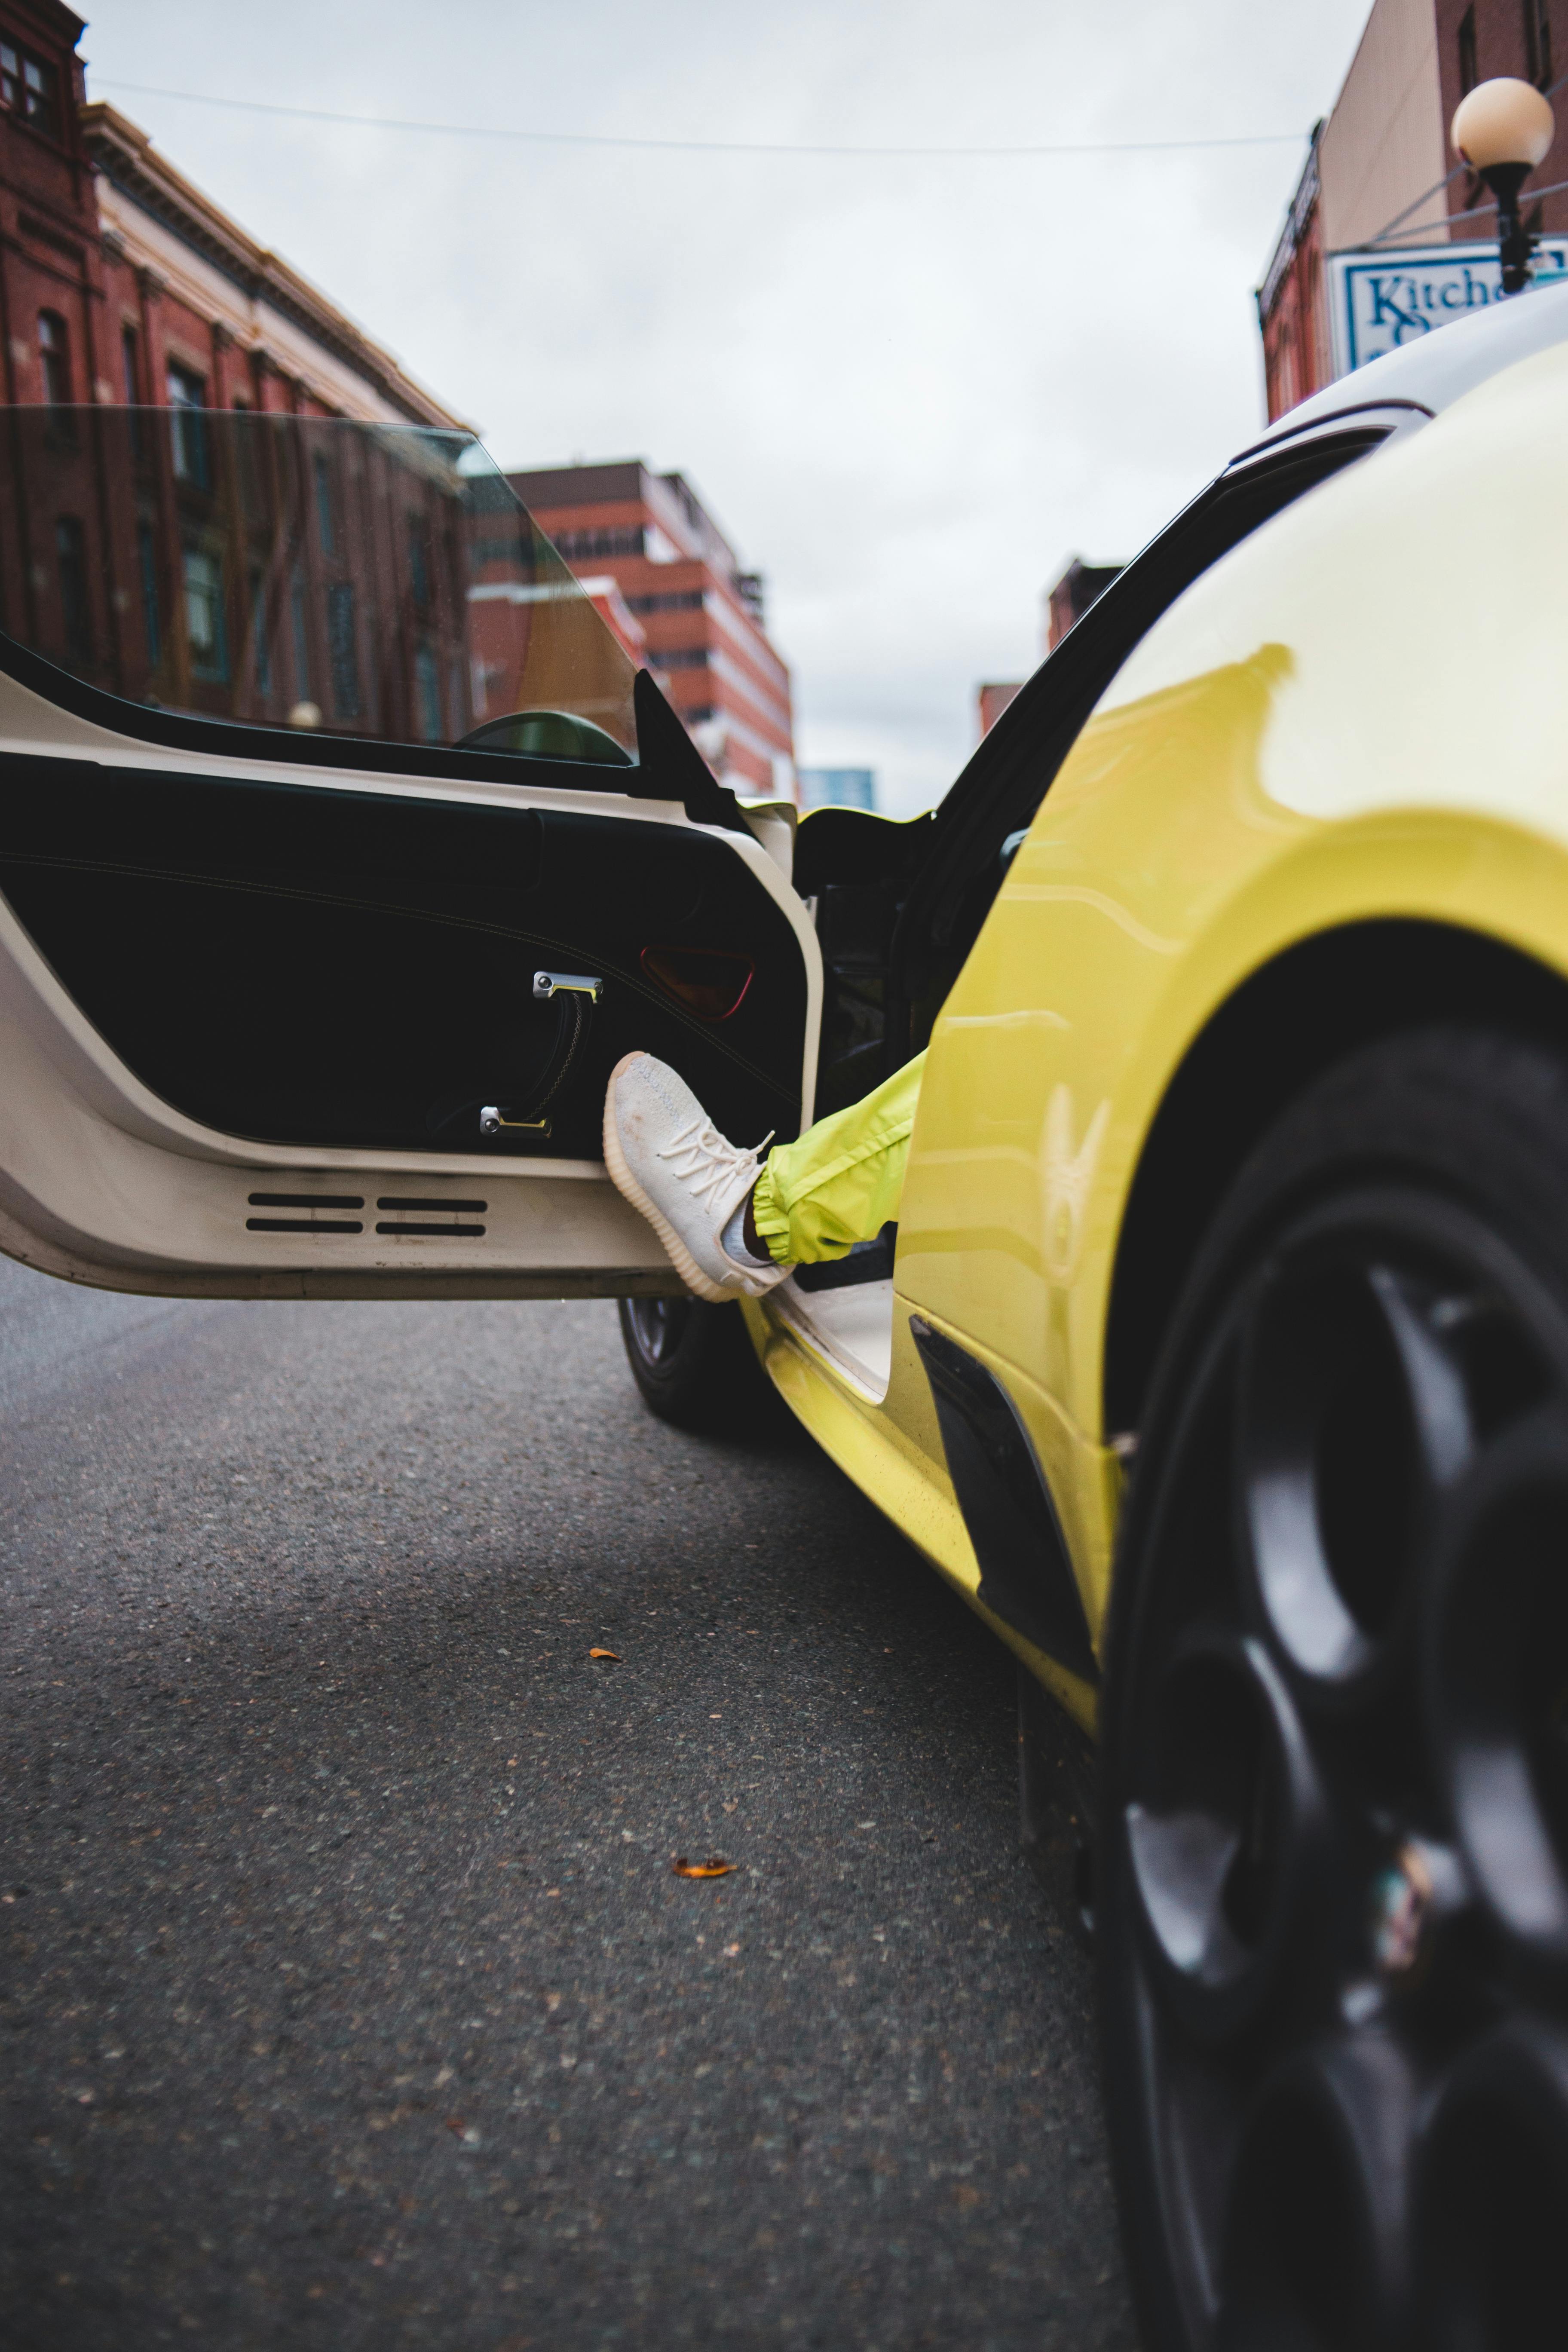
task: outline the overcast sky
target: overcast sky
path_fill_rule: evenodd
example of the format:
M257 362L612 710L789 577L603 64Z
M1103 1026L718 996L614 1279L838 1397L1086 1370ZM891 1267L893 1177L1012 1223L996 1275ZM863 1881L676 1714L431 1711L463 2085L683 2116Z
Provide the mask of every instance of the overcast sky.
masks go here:
M886 807L910 813L941 795L974 742L976 683L1026 675L1040 656L1041 592L1075 551L1100 562L1129 556L1262 420L1261 369L1253 298L1315 120L1333 102L1369 0L1124 0L1115 8L1071 0L777 0L766 10L702 0L279 0L245 11L198 0L103 0L84 37L90 94L112 99L198 185L311 278L480 430L505 467L636 456L686 474L747 562L767 574L771 634L794 671L799 760L876 766ZM1211 152L997 161L677 154L510 143L265 119L129 89L131 83L367 114L536 130L707 140L975 145L1297 132L1297 143Z

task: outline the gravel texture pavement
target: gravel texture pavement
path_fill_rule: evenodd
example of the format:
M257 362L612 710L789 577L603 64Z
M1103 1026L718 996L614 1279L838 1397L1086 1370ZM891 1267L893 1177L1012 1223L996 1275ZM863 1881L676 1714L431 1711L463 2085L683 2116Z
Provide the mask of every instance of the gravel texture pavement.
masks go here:
M744 1444L682 1436L647 1415L625 1367L610 1306L180 1305L82 1294L0 1262L4 1829L0 1864L0 2340L14 2352L136 2352L153 2345L544 2352L602 2347L1131 2347L1133 2337L1104 2160L1085 1949L1017 1856L1011 1661L891 1529L787 1423ZM677 1877L674 1855L737 1865L711 1881Z

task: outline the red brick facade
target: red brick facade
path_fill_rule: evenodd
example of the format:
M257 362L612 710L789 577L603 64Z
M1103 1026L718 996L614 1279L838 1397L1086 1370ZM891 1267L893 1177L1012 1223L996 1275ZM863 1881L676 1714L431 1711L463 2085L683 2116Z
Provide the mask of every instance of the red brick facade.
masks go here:
M1333 375L1319 201L1317 138L1293 201L1288 227L1258 299L1263 341L1268 418L1270 422L1330 382Z
M81 64L74 53L83 22L61 5L26 6L8 0L0 8L0 328L4 331L5 391L7 401L42 401L50 395L89 399L100 356L97 231L92 170L82 140L78 110L83 94ZM46 354L39 343L39 320L57 322L60 347Z

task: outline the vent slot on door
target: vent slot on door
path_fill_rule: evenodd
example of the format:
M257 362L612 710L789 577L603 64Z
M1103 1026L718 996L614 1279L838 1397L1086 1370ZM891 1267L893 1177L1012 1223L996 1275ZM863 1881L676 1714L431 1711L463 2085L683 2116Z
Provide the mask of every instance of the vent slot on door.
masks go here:
M317 1213L301 1216L249 1216L245 1225L248 1232L361 1234L363 1230L363 1221L323 1215L321 1212L363 1210L364 1196L276 1193L258 1192L248 1195L248 1204L252 1209L308 1211Z
M486 1200L403 1196L380 1196L375 1203L379 1212L403 1212L401 1216L376 1223L375 1231L378 1235L472 1238L482 1237L487 1230L483 1223L461 1222L462 1218L486 1214L488 1207ZM432 1221L438 1215L442 1222Z

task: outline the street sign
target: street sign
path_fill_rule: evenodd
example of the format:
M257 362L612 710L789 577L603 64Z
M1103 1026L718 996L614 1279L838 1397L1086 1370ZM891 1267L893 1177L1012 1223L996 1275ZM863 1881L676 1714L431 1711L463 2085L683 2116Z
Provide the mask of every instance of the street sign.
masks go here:
M1342 376L1389 351L1409 345L1434 330L1500 299L1500 270L1496 243L1466 240L1442 247L1428 246L1386 251L1345 251L1329 257L1335 373ZM1568 237L1542 237L1535 255L1535 288L1568 278Z

